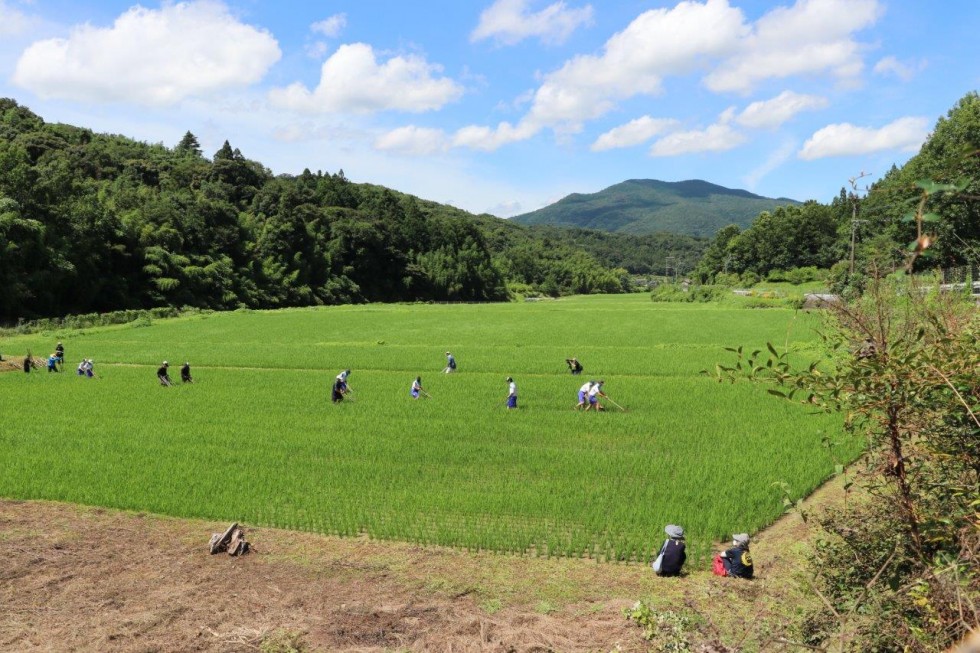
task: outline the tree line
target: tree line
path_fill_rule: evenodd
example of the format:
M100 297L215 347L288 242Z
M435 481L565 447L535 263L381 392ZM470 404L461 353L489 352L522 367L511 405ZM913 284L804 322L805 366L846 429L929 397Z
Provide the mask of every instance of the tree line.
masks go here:
M12 99L0 99L0 322L11 323L19 319L168 306L220 309L266 308L380 301L505 301L516 292L551 294L623 292L630 289L630 271L642 271L676 241L696 254L698 241L666 235L642 241L589 232L524 227L487 215L480 216L370 184L353 184L344 174L304 171L298 175L276 175L226 142L212 157L205 156L197 138L189 131L173 148L67 125L48 123Z
M802 267L829 270L831 281L839 288L861 286L868 268L887 270L902 266L910 249L920 237L916 213L921 213L930 244L915 259L914 270L961 266L980 262L980 136L980 96L974 91L963 97L945 116L941 117L919 153L901 167L894 166L876 182L863 189L856 178L852 188L844 188L828 205L812 201L796 206L785 206L761 214L746 230L732 224L718 231L691 273L698 281L710 284L725 274L764 278ZM956 192L936 192L955 185Z

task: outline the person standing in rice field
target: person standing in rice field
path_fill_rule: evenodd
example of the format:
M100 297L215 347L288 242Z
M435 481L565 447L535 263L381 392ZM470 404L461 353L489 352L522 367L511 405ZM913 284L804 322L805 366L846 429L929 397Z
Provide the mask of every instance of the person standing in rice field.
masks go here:
M509 384L508 389L508 394L506 400L507 409L516 409L518 406L518 395L517 386L512 377L507 377L506 382Z
M444 370L443 369L444 373L452 373L456 371L457 365L455 358L450 351L445 352L447 359L447 364Z

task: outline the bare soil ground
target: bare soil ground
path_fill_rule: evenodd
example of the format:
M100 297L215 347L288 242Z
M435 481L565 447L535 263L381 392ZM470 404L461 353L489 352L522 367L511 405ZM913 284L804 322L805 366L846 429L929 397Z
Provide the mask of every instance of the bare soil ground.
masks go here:
M247 556L207 555L210 534L223 531L228 524L170 518L48 502L0 500L0 651L24 651L638 651L651 649L638 627L625 619L621 611L641 597L660 608L701 614L694 650L776 649L765 632L780 627L805 599L792 578L799 566L798 544L807 537L807 528L797 516L787 516L755 538L753 546L759 577L753 583L710 576L705 563L693 564L689 574L679 579L658 579L647 566L509 556L246 527L254 551ZM839 481L818 490L810 503L836 502L842 493Z

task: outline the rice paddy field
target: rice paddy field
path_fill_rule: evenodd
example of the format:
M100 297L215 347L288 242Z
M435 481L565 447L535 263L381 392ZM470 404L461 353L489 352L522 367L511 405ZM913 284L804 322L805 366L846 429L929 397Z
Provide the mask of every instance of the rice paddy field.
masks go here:
M679 523L688 531L689 551L699 556L733 532L756 531L782 514L782 493L774 484L786 482L795 498L806 495L833 473L835 464L858 454L860 442L850 441L832 457L820 441L841 432L841 419L772 398L761 386L719 384L699 371L732 360L724 346L764 347L766 342L787 343L802 357L815 357L818 316L781 309L752 310L730 306L655 304L645 295L570 298L548 302L483 305L376 305L198 315L144 324L18 336L0 342L3 354L46 356L61 339L67 352L66 373L0 373L0 497L46 499L164 514L511 553L647 561L662 541L664 524ZM584 413L573 411L579 386L589 378L606 380L605 392L626 409ZM329 388L337 372L349 367L353 401L331 404ZM163 360L170 361L175 387L160 387L154 373ZM507 376L513 376L519 388L519 410L506 410ZM97 379L78 378L73 371L82 357L94 359ZM432 397L413 401L408 390L418 374ZM181 386L177 369L186 360L192 364L195 383ZM570 376L564 360L576 355L586 367L582 377ZM442 374L447 349L459 360L458 373Z

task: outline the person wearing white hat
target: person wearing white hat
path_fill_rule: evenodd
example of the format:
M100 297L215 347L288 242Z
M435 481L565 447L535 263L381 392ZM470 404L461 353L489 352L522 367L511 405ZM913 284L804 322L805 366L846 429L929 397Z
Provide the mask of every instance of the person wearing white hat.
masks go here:
M445 373L452 373L456 371L457 365L455 358L449 351L446 351L445 354L447 358L447 365L443 371Z
M185 362L180 371L182 383L192 383L193 381L191 374L190 366L189 362Z
M681 526L670 524L665 527L665 532L668 536L652 566L656 574L660 576L679 576L686 558L684 535L684 530Z
M168 371L169 365L168 361L163 361L162 366L158 368L157 375L161 385L165 387L170 387L172 384Z
M749 550L750 539L748 534L743 533L733 535L732 548L725 551L720 554L727 575L734 577L746 579L752 579L754 574L753 562Z

